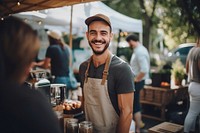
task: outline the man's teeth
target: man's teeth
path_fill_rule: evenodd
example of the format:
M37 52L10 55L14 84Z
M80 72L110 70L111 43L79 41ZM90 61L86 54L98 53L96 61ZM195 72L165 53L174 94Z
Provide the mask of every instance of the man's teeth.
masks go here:
M101 43L96 43L98 42L94 43L97 44L98 45L99 44L103 44Z

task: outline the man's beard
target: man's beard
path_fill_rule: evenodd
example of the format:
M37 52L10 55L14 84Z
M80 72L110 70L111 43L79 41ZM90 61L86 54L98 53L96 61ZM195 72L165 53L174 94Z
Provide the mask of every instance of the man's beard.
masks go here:
M106 42L107 41L98 40L100 41L96 40L92 40L91 42L88 41L89 44L92 49L93 53L96 55L100 55L104 53L109 46L110 41ZM93 45L95 45L94 42L95 43L98 42L102 43L102 45L105 45L104 49L101 51L95 51L93 48L91 43L93 43Z

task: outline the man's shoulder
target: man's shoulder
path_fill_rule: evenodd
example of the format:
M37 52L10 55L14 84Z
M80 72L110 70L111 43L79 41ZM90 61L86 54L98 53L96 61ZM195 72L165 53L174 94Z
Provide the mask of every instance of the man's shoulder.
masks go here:
M112 59L110 66L111 67L114 69L121 69L129 66L127 62L126 62L120 58L116 56L115 55Z
M141 43L139 47L136 51L134 51L137 56L147 56L148 55L148 51L146 47L144 47Z
M142 44L141 45L140 50L144 52L148 52L147 48Z
M58 45L51 45L47 48L49 49L54 50L61 50L61 47ZM66 49L66 48L65 47L65 49Z
M88 65L89 61L89 59L87 59L87 60L81 63L79 69L80 70L86 69Z
M49 45L49 47L47 47L53 49L54 48L58 48L59 45Z
M47 49L47 53L51 53L58 50L60 48L58 46L54 45L50 45Z
M116 56L114 56L110 65L110 69L113 73L117 74L120 73L121 75L121 72L125 73L129 73L132 72L130 65L128 63Z

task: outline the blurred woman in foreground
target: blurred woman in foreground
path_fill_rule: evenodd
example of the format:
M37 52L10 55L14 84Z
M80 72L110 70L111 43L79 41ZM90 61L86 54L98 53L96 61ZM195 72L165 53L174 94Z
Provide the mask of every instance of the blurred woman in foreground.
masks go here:
M39 47L39 40L35 31L27 24L21 20L17 18L13 17L9 17L0 22L0 84L0 131L6 133L54 133L61 133L60 127L57 119L50 105L45 97L37 91L29 88L23 85L23 84L27 77L31 68L33 59L36 57Z

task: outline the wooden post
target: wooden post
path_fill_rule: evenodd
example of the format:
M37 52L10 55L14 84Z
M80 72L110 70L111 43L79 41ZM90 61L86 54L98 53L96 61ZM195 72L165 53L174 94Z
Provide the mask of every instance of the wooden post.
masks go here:
M69 34L70 32L69 41L69 45L72 50L72 43L73 37L72 32L72 28L73 24L72 26L73 13L73 5L71 5L71 10L70 23L70 30Z

